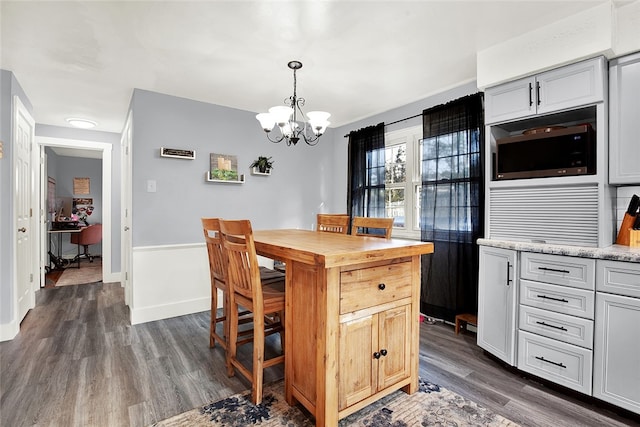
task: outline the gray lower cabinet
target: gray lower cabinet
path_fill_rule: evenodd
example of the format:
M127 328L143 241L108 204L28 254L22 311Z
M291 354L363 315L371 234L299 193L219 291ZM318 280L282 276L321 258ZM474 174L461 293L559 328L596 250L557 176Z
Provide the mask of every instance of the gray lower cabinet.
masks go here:
M594 373L593 396L626 409L640 414L640 264L599 260L598 264L594 350Z
M517 252L512 250L482 246L480 250L479 261L480 265L479 271L478 322L477 345L514 367L516 361L516 354L515 349L517 290Z
M592 390L593 328L595 293L595 260L582 258L556 255L522 252L520 256L521 260L518 335L518 369L525 371L577 391L590 395Z
M636 413L640 414L640 263L550 254L480 245L478 324L477 344L483 349L520 370Z
M609 125L610 129L609 145L610 149L609 164L609 183L614 184L640 184L640 144L638 140L638 124L640 120L640 73L640 53L630 55L610 61L609 81L610 103Z

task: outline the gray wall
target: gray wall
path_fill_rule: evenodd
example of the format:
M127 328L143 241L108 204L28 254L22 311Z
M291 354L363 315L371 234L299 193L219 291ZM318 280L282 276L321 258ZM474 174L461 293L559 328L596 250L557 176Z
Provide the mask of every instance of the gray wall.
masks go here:
M15 263L13 250L14 238L13 228L14 220L11 188L13 184L12 173L12 151L11 147L12 135L12 111L13 95L17 95L32 115L33 109L22 88L11 71L0 70L0 138L3 142L3 157L0 161L0 323L9 323L13 316L13 304L14 300L13 289L13 267Z
M133 113L132 174L132 235L134 247L202 242L200 217L246 218L252 221L254 229L277 228L311 228L315 223L316 212L345 212L346 205L334 203L333 131L329 130L316 147L310 147L301 142L296 147L270 143L256 119L254 113L141 90L135 90L131 106ZM245 184L233 184L205 182L205 173L209 170L210 153L232 154L238 157L238 171L245 174ZM270 176L251 176L249 165L259 156L274 157L274 168ZM191 149L196 151L196 160L165 158L159 156L160 147ZM157 192L146 192L147 180L155 180Z

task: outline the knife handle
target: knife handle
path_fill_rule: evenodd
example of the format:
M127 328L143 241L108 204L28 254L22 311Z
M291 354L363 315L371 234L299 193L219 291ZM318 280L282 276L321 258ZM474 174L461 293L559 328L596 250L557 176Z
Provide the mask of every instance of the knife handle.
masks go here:
M637 215L635 219L635 221L633 227L634 230L640 230L640 215Z
M632 197L627 210L627 213L632 216L636 216L636 214L640 205L640 199L635 193Z

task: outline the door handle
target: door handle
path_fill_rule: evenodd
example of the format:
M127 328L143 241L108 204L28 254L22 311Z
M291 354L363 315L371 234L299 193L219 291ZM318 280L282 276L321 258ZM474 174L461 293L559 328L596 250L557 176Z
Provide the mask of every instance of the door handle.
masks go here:
M22 232L24 233L26 232L26 228L24 227L22 227L18 229L18 232Z
M127 226L125 226L124 229L124 231L128 231L130 228Z
M507 276L506 285L509 286L510 286L513 280L510 278L510 274L511 264L508 260L507 262L507 272L506 270Z

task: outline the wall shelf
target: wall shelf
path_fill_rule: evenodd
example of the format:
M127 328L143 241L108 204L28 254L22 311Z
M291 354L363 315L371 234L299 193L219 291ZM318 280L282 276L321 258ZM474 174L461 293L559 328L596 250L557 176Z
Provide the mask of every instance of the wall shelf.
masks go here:
M209 172L205 172L205 181L208 182L220 183L231 184L241 184L245 183L244 174L240 175L240 179L238 180L228 180L212 179L210 178L210 174Z
M260 172L258 168L257 167L253 167L251 171L251 174L254 175L267 176L271 175L271 169L270 169L266 172Z

